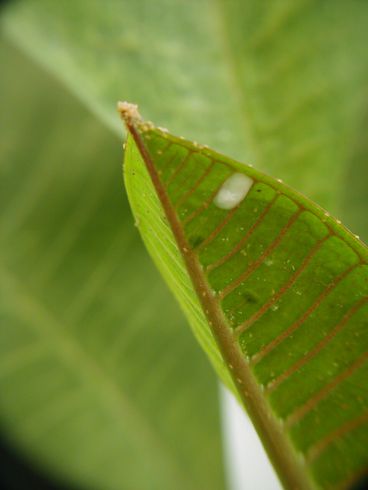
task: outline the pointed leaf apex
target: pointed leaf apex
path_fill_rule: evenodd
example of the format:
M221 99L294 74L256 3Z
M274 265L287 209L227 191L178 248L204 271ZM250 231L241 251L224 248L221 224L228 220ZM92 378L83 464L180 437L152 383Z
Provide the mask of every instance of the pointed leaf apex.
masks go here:
M119 101L117 104L117 109L121 117L125 122L127 125L136 123L137 122L142 120L142 119L138 111L138 105L134 104L124 101Z
M119 101L117 104L117 109L122 119L125 123L129 131L132 132L132 128L135 128L139 130L139 132L145 132L153 129L154 125L149 121L144 121L141 116L138 110L138 105L134 104L124 101L125 102Z

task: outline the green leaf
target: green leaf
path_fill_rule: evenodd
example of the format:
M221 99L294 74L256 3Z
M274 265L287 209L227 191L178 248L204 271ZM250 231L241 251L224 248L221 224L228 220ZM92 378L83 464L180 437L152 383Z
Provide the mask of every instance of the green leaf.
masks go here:
M302 489L319 488L345 488L366 468L368 461L368 394L366 387L368 372L368 250L360 241L325 211L281 182L197 144L176 137L141 120L131 105L121 104L120 109L130 131L125 156L125 182L137 225L150 252L182 306L195 333L222 378L231 385L230 377L286 487Z
M121 194L121 144L112 135L42 71L36 68L16 50L0 42L0 65L6 67L0 79L1 106L0 231L0 426L8 440L39 468L79 488L153 490L223 488L220 440L218 422L217 383L203 355L186 327L185 322L147 256L132 221L128 202Z
M145 108L149 117L161 124L169 124L175 133L198 139L238 159L251 161L257 166L284 180L330 210L343 212L342 195L346 186L345 177L367 102L368 60L366 53L368 30L368 2L339 0L288 0L269 2L254 0L200 0L193 2L178 0L126 0L101 2L94 0L19 0L9 5L2 24L10 37L60 78L104 121L117 133L121 130L114 111L116 100L123 98L135 101Z

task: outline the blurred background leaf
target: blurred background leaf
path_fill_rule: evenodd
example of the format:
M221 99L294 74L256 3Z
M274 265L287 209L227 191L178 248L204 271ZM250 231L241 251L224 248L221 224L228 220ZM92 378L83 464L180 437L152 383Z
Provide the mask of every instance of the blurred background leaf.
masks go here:
M328 0L321 2L310 0L278 0L271 2L232 0L167 0L109 1L102 3L98 0L26 0L19 0L9 6L3 22L7 33L12 39L56 74L115 131L121 132L115 113L116 100L123 98L141 104L145 117L168 126L173 134L182 134L241 160L253 163L301 191L331 211L344 217L341 196L355 141L355 134L361 123L367 99L368 65L367 47L368 3L360 0Z
M1 104L1 202L0 355L0 418L5 440L21 448L31 463L64 481L90 489L184 489L223 488L215 379L176 306L143 249L122 190L121 165L121 146L118 139L92 117L51 78L2 40L0 46L0 64L7 67L0 80Z
M342 214L347 223L350 224L351 228L359 233L363 241L368 242L368 188L367 184L368 180L368 141L367 137L368 131L368 110L360 127L355 136L355 143L352 148L348 167L346 173L346 183L342 197Z

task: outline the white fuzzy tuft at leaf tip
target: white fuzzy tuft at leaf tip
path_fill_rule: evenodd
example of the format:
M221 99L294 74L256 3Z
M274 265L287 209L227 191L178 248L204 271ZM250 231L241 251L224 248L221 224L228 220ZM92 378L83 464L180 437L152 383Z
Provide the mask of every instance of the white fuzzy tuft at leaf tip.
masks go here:
M119 101L117 104L117 109L122 118L126 123L130 123L141 120L141 117L138 111L138 105L134 104L124 101Z

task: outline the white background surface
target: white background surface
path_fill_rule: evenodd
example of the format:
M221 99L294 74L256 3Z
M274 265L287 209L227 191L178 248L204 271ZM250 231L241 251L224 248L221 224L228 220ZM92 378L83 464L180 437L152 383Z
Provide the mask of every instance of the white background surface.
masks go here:
M224 448L225 466L229 490L282 490L282 487L271 465L255 430L251 422L238 402L228 389L221 385L220 388L220 397L222 417L223 441Z

